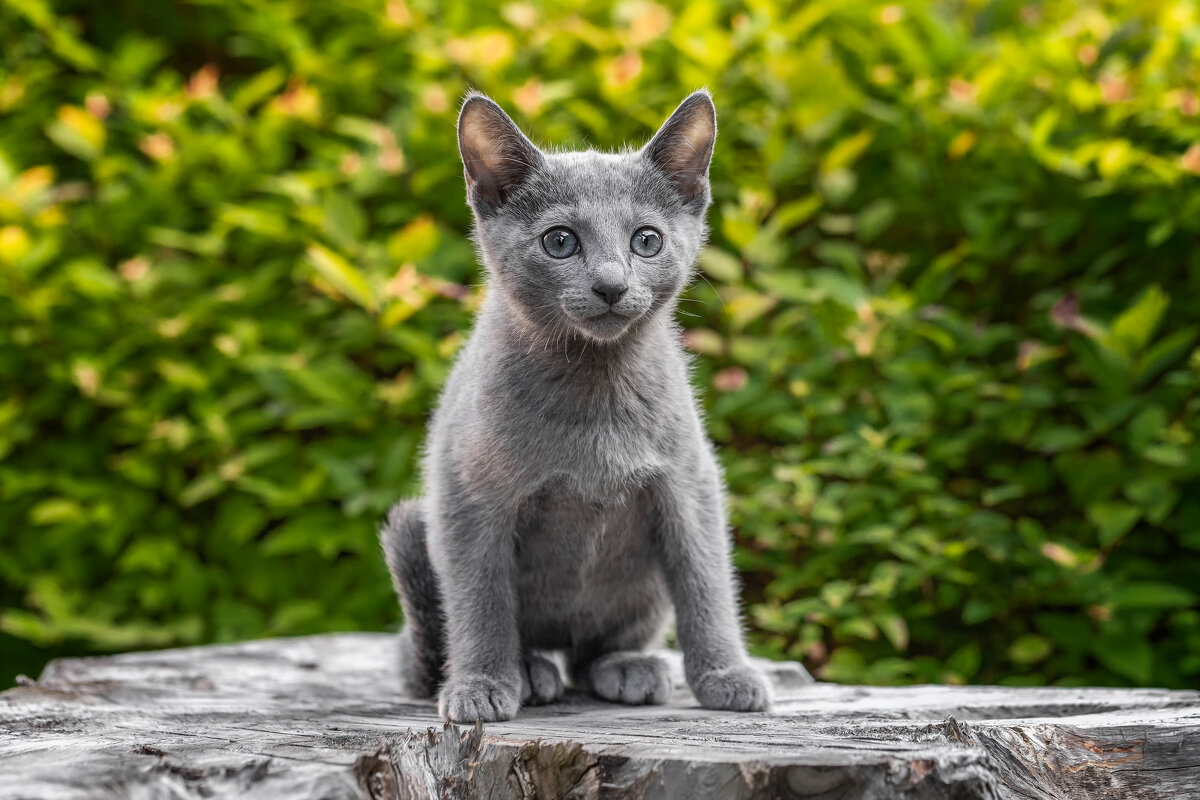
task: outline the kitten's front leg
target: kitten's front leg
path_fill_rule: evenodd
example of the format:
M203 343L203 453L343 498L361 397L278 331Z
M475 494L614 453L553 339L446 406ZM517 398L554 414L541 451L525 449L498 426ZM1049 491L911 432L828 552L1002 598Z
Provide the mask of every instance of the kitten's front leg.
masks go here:
M439 714L448 721L466 723L512 719L520 706L524 683L520 652L514 572L515 552L513 525L503 513L484 513L458 490L437 504L430 533L430 553L439 576L446 617L448 674L439 697Z
M656 534L676 614L677 636L683 653L686 679L698 701L707 708L758 712L769 707L772 695L770 683L762 673L750 665L743 642L735 593L736 583L731 562L729 537L723 507L723 489L714 459L706 452L695 470L681 470L662 479L652 491L658 517Z

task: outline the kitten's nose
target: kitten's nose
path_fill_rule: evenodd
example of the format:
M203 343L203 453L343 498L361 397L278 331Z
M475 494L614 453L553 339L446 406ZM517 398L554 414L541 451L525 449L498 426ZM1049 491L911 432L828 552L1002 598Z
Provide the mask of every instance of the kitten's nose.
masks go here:
M592 288L593 292L604 300L611 306L616 304L626 292L628 288L626 284L601 280L596 282Z

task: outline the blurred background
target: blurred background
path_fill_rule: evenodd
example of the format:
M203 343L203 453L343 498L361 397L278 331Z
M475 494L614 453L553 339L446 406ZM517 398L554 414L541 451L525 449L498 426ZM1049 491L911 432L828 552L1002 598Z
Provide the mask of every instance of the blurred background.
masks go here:
M193 0L189 2L0 0L0 688L54 657L329 631L395 629L400 617L375 541L376 524L394 499L415 493L423 427L481 296L454 133L455 109L468 86L490 93L543 146L612 148L643 142L689 90L710 86L720 112L710 243L680 313L712 434L727 470L750 639L757 654L798 660L833 681L1197 686L1200 654L1200 15L1195 2L1046 0L879 3L866 0L508 3L414 0Z

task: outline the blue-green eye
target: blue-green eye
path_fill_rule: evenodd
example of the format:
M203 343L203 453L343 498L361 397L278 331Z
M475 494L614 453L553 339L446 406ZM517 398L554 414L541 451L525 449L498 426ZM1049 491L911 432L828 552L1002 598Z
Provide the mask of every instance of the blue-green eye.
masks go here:
M546 232L542 238L542 246L546 253L552 257L558 259L568 258L578 252L579 248L578 238L574 232L564 227L555 227Z
M663 245L663 238L661 233L652 227L644 227L637 230L633 235L630 245L633 252L641 257L651 257L658 254L661 250Z

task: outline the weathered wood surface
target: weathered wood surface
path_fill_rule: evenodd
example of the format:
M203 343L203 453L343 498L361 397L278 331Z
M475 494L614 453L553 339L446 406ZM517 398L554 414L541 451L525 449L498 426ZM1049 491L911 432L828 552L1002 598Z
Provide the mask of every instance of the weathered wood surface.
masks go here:
M770 714L717 713L700 709L683 687L667 707L626 707L603 704L575 694L558 704L523 710L517 720L478 729L444 727L431 703L408 700L396 691L392 636L347 634L53 662L38 680L0 694L0 797L5 798L426 798L819 798L826 800L893 798L1200 798L1200 693L1153 690L963 687L872 688L814 684L793 664L776 668L777 704Z

